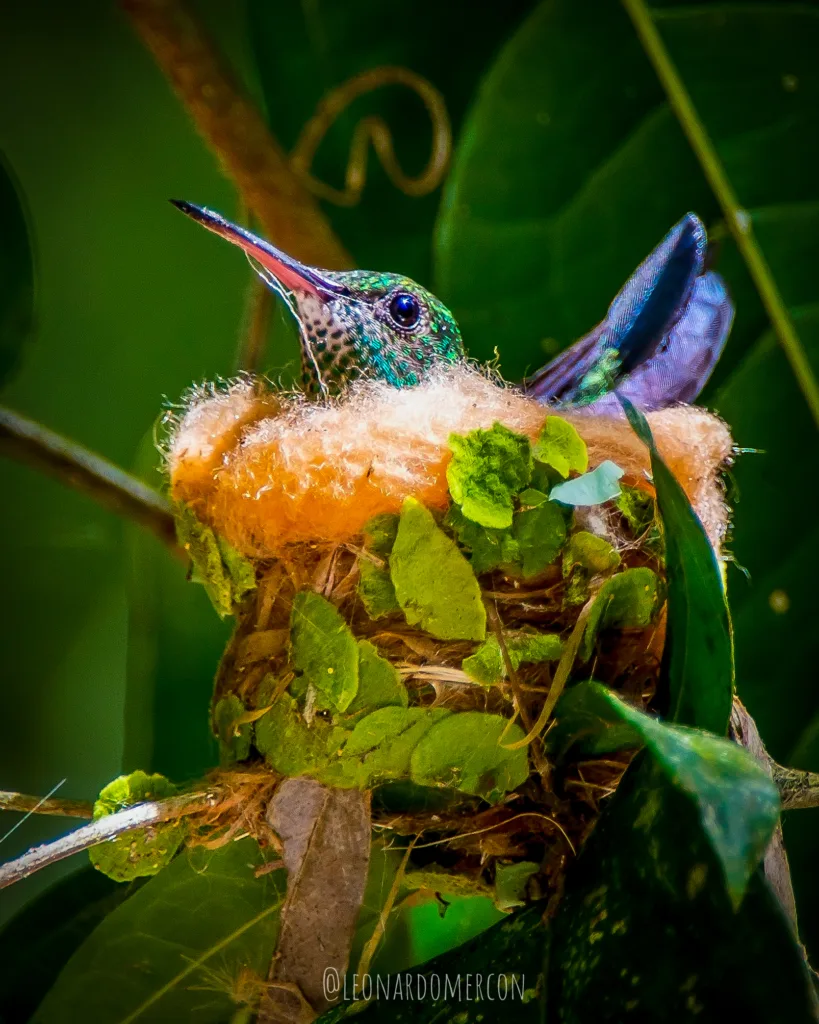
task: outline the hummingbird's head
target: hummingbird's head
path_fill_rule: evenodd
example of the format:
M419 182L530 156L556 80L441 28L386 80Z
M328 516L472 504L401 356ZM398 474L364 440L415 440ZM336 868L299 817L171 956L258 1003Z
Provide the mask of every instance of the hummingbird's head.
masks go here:
M303 380L306 392L314 395L337 393L345 385L362 376L382 380L398 388L418 384L432 367L460 360L464 355L460 332L452 314L435 296L408 278L395 274L360 271L326 271L306 266L246 230L231 223L213 211L180 201L172 201L175 206L208 228L241 248L249 256L258 275L281 295L296 318L300 330Z

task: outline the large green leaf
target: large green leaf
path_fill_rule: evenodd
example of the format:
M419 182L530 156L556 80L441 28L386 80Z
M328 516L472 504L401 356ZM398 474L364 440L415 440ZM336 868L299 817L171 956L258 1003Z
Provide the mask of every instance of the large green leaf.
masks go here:
M22 348L31 333L34 317L34 269L32 248L20 193L11 173L0 152L0 387L18 366Z
M697 811L699 829L709 844L723 874L729 897L734 907L740 904L750 877L760 861L779 818L779 796L776 788L764 770L737 744L700 730L666 724L629 705L606 687L594 682L585 682L572 687L561 699L556 714L561 747L567 748L574 736L585 740L599 738L605 743L607 734L614 732L619 747L628 748L646 745L659 769L676 789L685 794Z
M668 627L666 643L669 661L668 683L669 716L672 720L723 734L727 731L733 695L734 674L731 624L719 566L711 544L681 485L659 454L645 417L627 401L623 400L625 411L634 430L649 449L659 512L664 526L668 596Z
M456 136L478 80L500 44L533 6L533 0L517 0L484 6L479 17L469 0L452 0L444 5L433 0L419 0L408 10L370 0L323 0L308 4L293 0L272 4L264 0L251 0L248 8L249 34L272 127L289 151L326 92L362 71L387 65L405 67L426 78L442 93ZM402 272L426 284L430 277L430 237L441 192L413 198L396 190L370 151L367 183L361 203L352 209L325 204L332 224L361 266ZM390 85L356 101L330 131L319 152L313 172L325 182L341 188L355 123L364 116L379 115L389 126L400 166L411 176L420 173L430 154L432 137L429 116L418 98L405 88Z
M67 961L103 919L134 892L139 882L128 885L118 884L89 866L48 888L7 923L0 933L0 1019L5 1024L26 1024Z
M490 358L498 345L505 376L514 378L535 367L597 322L628 275L688 207L707 215L716 209L683 136L663 101L662 91L621 6L604 0L581 4L565 0L547 0L526 20L485 77L459 145L438 220L437 289L459 317L469 351L478 358Z
M566 880L565 895L552 928L548 983L548 1020L572 1024L593 1020L646 1020L715 1022L732 1019L769 1024L815 1021L814 996L806 965L789 923L761 875L755 873L740 909L733 910L695 807L657 765L642 757L628 772Z
M257 878L253 872L265 862L254 840L246 839L209 852L199 847L183 854L107 916L71 958L33 1017L35 1024L56 1024L74 1020L95 1024L120 1024L137 1019L148 1024L174 1020L217 1024L229 1018L241 988L240 972L247 968L264 978L275 947L283 872L268 872Z
M359 1015L360 1006L350 1002L343 1003L319 1018L320 1024L330 1024L343 1019L362 1019L369 1024L407 1020L424 1024L439 1024L446 1021L456 1024L501 1024L512 1019L523 1024L534 1024L542 1020L543 1008L544 938L543 905L536 905L508 917L473 939L415 969L385 980L390 986L390 997L375 1001Z

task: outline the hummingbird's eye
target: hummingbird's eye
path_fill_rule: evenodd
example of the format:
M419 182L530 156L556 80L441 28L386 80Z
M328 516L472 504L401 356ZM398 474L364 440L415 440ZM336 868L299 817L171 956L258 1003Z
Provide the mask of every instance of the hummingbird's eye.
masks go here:
M390 316L398 327L410 330L418 324L421 314L421 308L419 300L409 292L398 292L391 299L388 307Z

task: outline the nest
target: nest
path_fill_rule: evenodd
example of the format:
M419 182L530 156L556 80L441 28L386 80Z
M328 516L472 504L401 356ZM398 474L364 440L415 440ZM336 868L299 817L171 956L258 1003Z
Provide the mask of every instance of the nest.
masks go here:
M290 646L292 602L304 590L321 595L336 608L357 640L366 640L397 669L409 693L410 706L486 712L518 719L527 733L551 698L558 667L552 661L520 665L496 685L478 685L461 667L478 645L470 640L440 640L409 624L401 611L371 619L359 596L360 565L367 554L361 528L374 514L399 511L404 497L415 496L440 517L450 502L446 481L449 435L489 427L497 421L534 439L549 410L471 369L458 368L410 391L396 392L374 384L361 385L346 399L322 406L276 395L249 381L194 395L169 444L168 459L173 495L253 562L257 588L236 610L237 623L216 677L214 704L233 694L248 708L259 708L263 683L275 702L293 681ZM596 758L558 758L550 748L548 728L530 740L530 779L493 805L459 792L431 790L427 806L408 806L397 783L384 785L373 794L373 827L375 836L416 836L411 864L491 885L497 863L526 860L541 865L529 892L538 897L558 890L564 868L597 818L601 801L614 791L630 759L628 751ZM680 407L648 417L659 447L687 491L718 551L728 523L718 474L732 450L725 424L702 410ZM497 568L478 577L492 636L521 630L572 636L582 607L566 591L570 584L558 560L529 581ZM640 708L655 710L666 613L660 605L649 627L601 633L591 658L575 670L574 678L595 678ZM650 493L647 453L624 420L574 413L568 416L588 445L591 466L612 458L625 470L624 482ZM249 831L263 842L275 842L262 814L272 780L258 754L250 753L248 761L234 768L244 796L210 815L208 842ZM577 526L606 539L619 553L622 569L648 567L662 577L661 558L647 533L637 537L620 511L608 506L576 512Z

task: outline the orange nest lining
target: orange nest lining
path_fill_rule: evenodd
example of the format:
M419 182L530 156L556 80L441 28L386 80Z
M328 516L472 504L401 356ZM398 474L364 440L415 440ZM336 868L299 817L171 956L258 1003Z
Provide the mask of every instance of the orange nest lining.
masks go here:
M411 494L432 509L445 509L450 502L446 475L449 435L489 427L496 421L535 440L546 416L556 412L574 424L589 448L590 469L609 458L625 471L624 483L647 488L648 452L623 418L598 416L583 410L552 410L464 364L438 373L416 388L397 390L377 382L360 383L343 398L324 405L267 390L259 383L242 380L219 392L195 392L171 436L167 459L173 498L191 505L197 515L244 554L254 558L272 557L294 541L351 541L374 514L398 511L405 497ZM728 522L718 473L732 452L729 428L717 417L696 407L680 406L647 415L659 449L684 488L718 551Z

